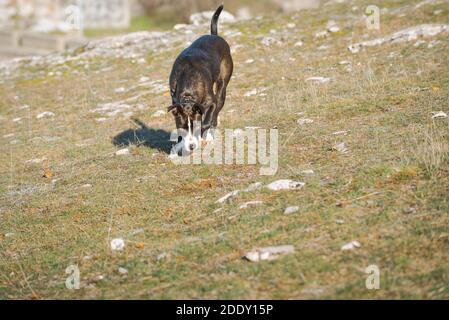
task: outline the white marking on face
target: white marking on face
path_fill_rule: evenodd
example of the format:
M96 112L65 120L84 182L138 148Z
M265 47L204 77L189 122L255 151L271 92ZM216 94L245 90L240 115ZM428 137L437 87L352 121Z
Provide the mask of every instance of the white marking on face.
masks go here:
M186 136L184 137L183 138L183 150L190 152L195 150L198 148L199 144L198 138L194 135L190 117L188 117L188 131Z

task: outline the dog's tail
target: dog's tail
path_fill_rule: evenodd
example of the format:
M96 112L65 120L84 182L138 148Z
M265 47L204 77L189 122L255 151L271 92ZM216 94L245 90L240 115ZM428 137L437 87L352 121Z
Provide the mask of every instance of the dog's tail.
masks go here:
M223 5L220 5L214 14L212 18L211 25L211 34L214 35L218 35L218 28L217 26L219 17L224 7Z

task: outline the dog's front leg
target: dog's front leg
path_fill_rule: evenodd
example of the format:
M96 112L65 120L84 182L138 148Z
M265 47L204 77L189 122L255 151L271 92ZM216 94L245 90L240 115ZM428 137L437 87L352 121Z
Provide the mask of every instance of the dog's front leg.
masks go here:
M214 120L214 116L216 109L216 104L212 103L207 110L204 116L202 124L202 128L201 132L202 136L202 140L206 142L207 143L213 141L213 136L211 131L214 129L213 120Z

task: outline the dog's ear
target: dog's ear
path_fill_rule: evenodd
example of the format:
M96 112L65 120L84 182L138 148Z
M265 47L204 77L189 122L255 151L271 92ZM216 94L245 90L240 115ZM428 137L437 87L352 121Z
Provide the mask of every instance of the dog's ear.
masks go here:
M193 108L193 110L195 113L199 113L201 115L205 114L204 113L204 108L203 106L199 104L195 104Z
M181 110L181 106L179 104L176 104L169 106L167 110L168 113L173 113L171 114L177 115Z

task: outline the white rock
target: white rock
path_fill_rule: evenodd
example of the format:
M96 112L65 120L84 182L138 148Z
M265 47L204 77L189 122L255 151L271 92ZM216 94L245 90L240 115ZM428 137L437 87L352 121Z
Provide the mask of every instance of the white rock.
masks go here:
M44 111L46 112L43 112L37 115L36 117L37 119L41 119L45 117L53 117L56 115L52 112Z
M258 91L256 90L258 89L253 89L249 91L248 90L245 94L244 92L244 97L250 97L256 95Z
M262 44L269 47L269 46L274 45L281 45L282 43L281 41L273 37L263 37L261 41Z
M339 27L335 25L336 26L332 26L328 28L328 31L332 33L336 33L340 31L340 28Z
M347 60L342 60L341 62L340 60L338 64L341 65L347 65L351 64L351 62Z
M332 150L337 151L343 153L347 153L349 151L347 146L345 142L341 142L343 143L340 143L332 147Z
M288 23L287 26L287 28L291 29L296 27L296 24L294 23Z
M313 175L314 173L314 171L310 169L308 170L304 170L300 172L304 175Z
M255 60L253 59L249 59L244 62L247 64L251 64L255 62Z
M295 43L294 46L295 47L302 47L304 43L301 41L299 41Z
M41 157L43 158L39 158L28 160L24 163L29 163L36 164L40 163L48 159L45 157Z
M126 268L120 267L119 266L118 271L119 273L124 275L127 274L128 274L128 270Z
M331 134L335 136L342 135L346 135L351 131L349 130L343 130L345 131L340 131L334 132Z
M257 182L252 184L246 188L242 190L236 190L229 193L224 196L216 201L216 203L222 203L226 202L237 195L241 192L246 192L244 193L250 192L261 189L263 184L261 182Z
M117 88L113 91L116 93L122 93L126 92L126 89L124 87L121 87Z
M140 77L139 82L141 83L150 81L150 78L145 76L141 76L143 77Z
M236 190L234 191L233 191L227 194L221 198L216 201L218 203L223 203L227 201L233 197L235 197L238 193L239 195L240 190Z
M262 188L263 184L261 182L258 182L254 183L249 186L243 190L241 191L244 192L251 192L256 190L260 190Z
M287 254L291 254L295 252L295 249L293 245L284 245L282 246L274 246L254 249L248 252L244 256L244 258L252 262L257 262L265 260L273 260L278 258L279 256Z
M291 214L298 212L300 208L298 207L300 206L290 206L292 207L288 207L284 210L284 214L288 215Z
M322 31L315 34L315 39L320 39L328 37L329 34L327 30L323 31Z
M311 82L309 81L316 82L322 84L329 83L331 80L331 78L323 77L311 77L306 79L306 82Z
M130 155L130 152L128 148L124 148L124 149L119 150L114 154L118 156Z
M432 119L441 118L446 118L448 117L446 113L442 111L438 111L440 112L432 112Z
M305 118L301 118L297 120L297 123L300 125L310 124L314 122L314 120Z
M306 185L305 184L304 182L299 182L287 179L283 179L272 182L268 186L267 184L267 188L274 191L285 190L297 190L302 188Z
M352 242L346 244L341 247L341 250L344 251L349 250L353 250L357 248L360 248L361 246L360 242L356 241L352 241Z
M179 30L186 29L190 26L189 25L185 24L177 24L174 26L174 30Z
M19 122L23 119L19 117L18 118L14 118L12 121L17 123L18 122Z
M251 201L247 202L239 206L239 209L245 209L249 207L250 206L260 205L263 204L263 201Z
M13 133L9 133L11 134L7 134L2 137L4 138L8 139L6 138L11 138L15 136L15 134Z
M387 43L399 43L413 41L418 40L419 37L432 37L440 33L449 31L449 24L424 24L405 29L392 34L388 36L358 43L352 44L347 48L353 53L358 53L362 47L367 47L381 45Z
M155 114L154 112L152 116L155 117L160 117L165 115L166 113L166 112L162 110L159 110L155 112Z
M110 244L113 251L120 251L124 249L125 247L125 243L123 239L119 238L116 238L112 240Z

